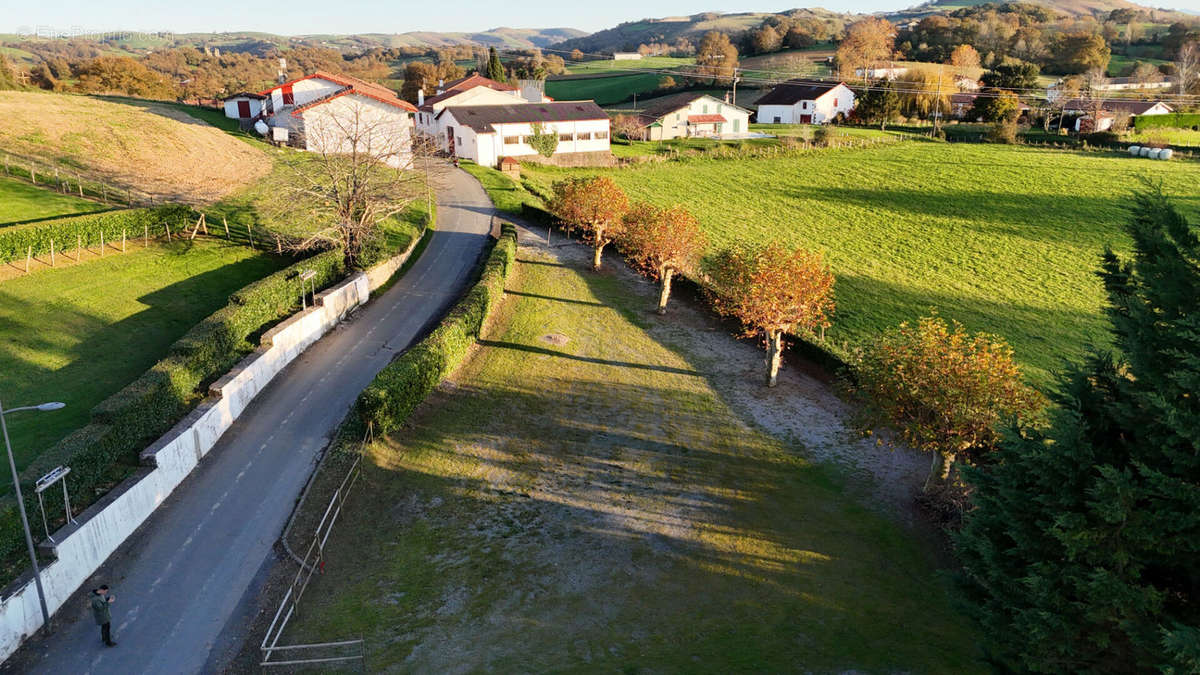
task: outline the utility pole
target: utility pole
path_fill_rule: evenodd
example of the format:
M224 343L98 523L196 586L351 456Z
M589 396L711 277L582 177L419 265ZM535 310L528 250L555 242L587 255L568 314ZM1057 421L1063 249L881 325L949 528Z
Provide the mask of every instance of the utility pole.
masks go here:
M940 124L940 102L943 73L943 68L939 65L938 74L938 83L935 96L935 112L933 130L933 137L937 137Z
M739 68L734 68L733 74L732 85L732 105L737 106L736 91L737 84L739 80L738 72Z

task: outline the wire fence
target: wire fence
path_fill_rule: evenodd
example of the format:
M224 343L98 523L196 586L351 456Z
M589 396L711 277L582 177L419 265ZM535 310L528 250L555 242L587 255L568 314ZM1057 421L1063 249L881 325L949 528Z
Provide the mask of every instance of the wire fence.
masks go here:
M361 453L358 453L340 484L331 496L303 557L298 559L300 565L271 622L260 646L262 657L260 664L263 668L285 666L300 667L337 664L358 665L365 670L365 646L363 638L314 643L283 645L279 644L289 622L298 612L301 600L314 575L323 574L325 570L325 546L349 495L361 474ZM370 431L362 444L370 443Z
M0 160L5 176L27 181L37 186L50 188L61 193L100 201L107 204L132 207L161 205L164 201L142 191L126 187L116 186L88 176L72 168L48 162L42 159L19 154L6 150L0 150Z

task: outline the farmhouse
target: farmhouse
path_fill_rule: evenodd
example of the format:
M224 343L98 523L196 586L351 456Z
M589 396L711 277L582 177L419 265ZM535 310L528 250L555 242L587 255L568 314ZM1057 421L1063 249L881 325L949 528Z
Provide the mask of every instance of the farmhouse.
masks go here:
M632 60L641 60L644 56L638 52L615 52L613 55L613 61Z
M642 130L643 140L663 140L681 137L694 137L701 136L716 137L748 133L749 111L707 94L683 93L661 98L637 114L638 123Z
M417 109L385 87L355 78L319 72L282 84L261 93L266 99L258 129L272 138L292 146L315 152L348 152L355 148L369 146L372 153L386 158L387 162L395 166L406 166L412 161L412 115Z
M263 110L267 97L262 94L247 92L240 92L223 100L224 115L229 118L248 121L258 117Z
M1075 131L1104 131L1111 128L1117 114L1126 114L1133 118L1142 116L1168 114L1175 110L1161 101L1143 101L1127 99L1103 99L1099 100L1078 98L1064 102L1063 109L1064 115L1079 115L1074 125ZM1100 113L1098 122L1092 119L1097 111Z
M416 128L419 133L434 137L444 137L444 125L437 118L439 112L450 105L509 105L522 102L546 102L550 100L538 89L527 86L520 89L509 84L501 83L479 75L473 75L439 85L436 94L428 99L424 98L423 92L418 94L418 111L416 115Z
M875 80L884 79L891 81L908 72L908 68L893 66L891 67L883 67L859 68L855 70L855 75L859 78Z
M481 165L494 167L502 157L533 157L538 154L530 142L530 136L536 133L535 124L544 132L556 134L558 142L552 156L557 164L611 163L609 136L610 122L608 115L592 101L567 101L523 104L448 106L437 115L446 132L441 139L444 149L451 155L472 160Z
M848 115L855 107L855 93L844 83L825 83L789 81L775 87L758 101L757 122L772 124L824 124L840 115Z

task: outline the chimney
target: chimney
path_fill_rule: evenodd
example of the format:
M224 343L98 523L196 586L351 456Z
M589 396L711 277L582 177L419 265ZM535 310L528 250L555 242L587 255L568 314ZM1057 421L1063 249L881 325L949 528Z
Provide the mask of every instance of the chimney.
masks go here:
M424 105L424 95L423 88L418 90L417 106L420 107Z
M277 75L278 81L279 84L283 84L286 80L286 58L279 58L278 63L279 63L279 67Z
M436 92L437 95L444 93L443 86L444 88L444 80L439 78L438 82L438 86Z

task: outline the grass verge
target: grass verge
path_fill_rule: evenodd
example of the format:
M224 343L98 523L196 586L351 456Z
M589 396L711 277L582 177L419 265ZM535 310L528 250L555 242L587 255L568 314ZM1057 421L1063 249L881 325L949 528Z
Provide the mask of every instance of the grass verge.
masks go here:
M0 226L77 214L106 210L112 207L104 204L35 186L13 178L0 178Z

